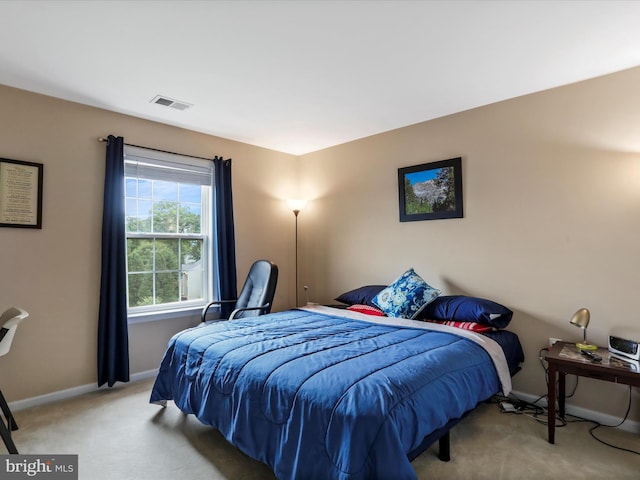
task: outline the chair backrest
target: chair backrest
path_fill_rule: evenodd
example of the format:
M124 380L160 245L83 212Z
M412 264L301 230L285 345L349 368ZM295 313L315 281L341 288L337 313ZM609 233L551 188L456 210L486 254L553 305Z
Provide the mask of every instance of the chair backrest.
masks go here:
M15 332L20 322L29 316L28 312L22 309L15 307L11 307L4 312L0 317L0 356L7 354L9 352Z
M240 312L234 318L251 317L270 312L272 306L276 288L278 275L278 266L267 260L259 260L254 262L250 269L246 280L236 302L235 309L244 308L257 307L268 304L268 307L263 311L255 310Z

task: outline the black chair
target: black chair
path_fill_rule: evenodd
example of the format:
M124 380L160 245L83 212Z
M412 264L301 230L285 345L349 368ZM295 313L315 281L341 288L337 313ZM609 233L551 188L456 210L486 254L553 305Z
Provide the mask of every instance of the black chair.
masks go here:
M201 321L205 323L208 310L213 306L219 306L223 304L234 304L233 310L228 319L235 319L255 316L270 313L277 284L278 268L276 264L266 260L257 260L251 267L246 280L240 294L237 299L231 300L220 300L209 303L203 310L201 316Z
M30 316L25 310L15 307L11 307L0 316L0 356L6 355L9 351L17 328L21 321ZM0 436L4 442L7 449L10 454L19 454L11 436L11 431L17 430L18 426L8 405L4 396L0 389L0 409L6 420L0 419Z

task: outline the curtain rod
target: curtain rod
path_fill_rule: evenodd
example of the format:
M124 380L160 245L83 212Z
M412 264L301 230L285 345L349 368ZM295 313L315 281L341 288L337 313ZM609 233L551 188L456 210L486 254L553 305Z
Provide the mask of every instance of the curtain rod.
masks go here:
M179 153L148 147L141 146L132 144L124 143L124 145L132 147L142 148L163 153L166 153L174 155L178 155L193 158L211 161L213 158L209 158ZM99 142L109 143L107 138L100 137L96 140Z

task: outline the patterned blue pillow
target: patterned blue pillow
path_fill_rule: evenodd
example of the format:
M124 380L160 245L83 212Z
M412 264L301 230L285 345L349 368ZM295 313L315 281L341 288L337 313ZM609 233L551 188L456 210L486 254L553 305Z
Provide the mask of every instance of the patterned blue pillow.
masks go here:
M404 273L391 284L380 292L373 298L372 302L387 314L387 316L413 319L419 314L421 310L436 298L442 292L430 286L411 268Z

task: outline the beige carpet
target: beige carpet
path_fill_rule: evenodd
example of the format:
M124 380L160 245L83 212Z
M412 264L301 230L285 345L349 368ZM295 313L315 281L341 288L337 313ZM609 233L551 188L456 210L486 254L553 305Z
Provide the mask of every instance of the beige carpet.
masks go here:
M22 411L15 414L20 429L13 434L20 454L79 454L79 479L84 480L135 480L202 479L255 480L276 478L268 467L249 458L227 443L217 431L201 424L192 416L183 415L171 402L165 409L148 403L152 383L147 381L91 393L66 401ZM419 479L535 479L590 478L623 480L640 479L640 456L617 450L598 443L588 433L589 423L572 423L556 430L556 445L547 444L545 426L524 415L503 414L495 404L483 404L453 429L451 437L452 459L449 463L437 460L437 444L412 462ZM640 452L640 436L615 429L598 429L598 435L610 442Z

